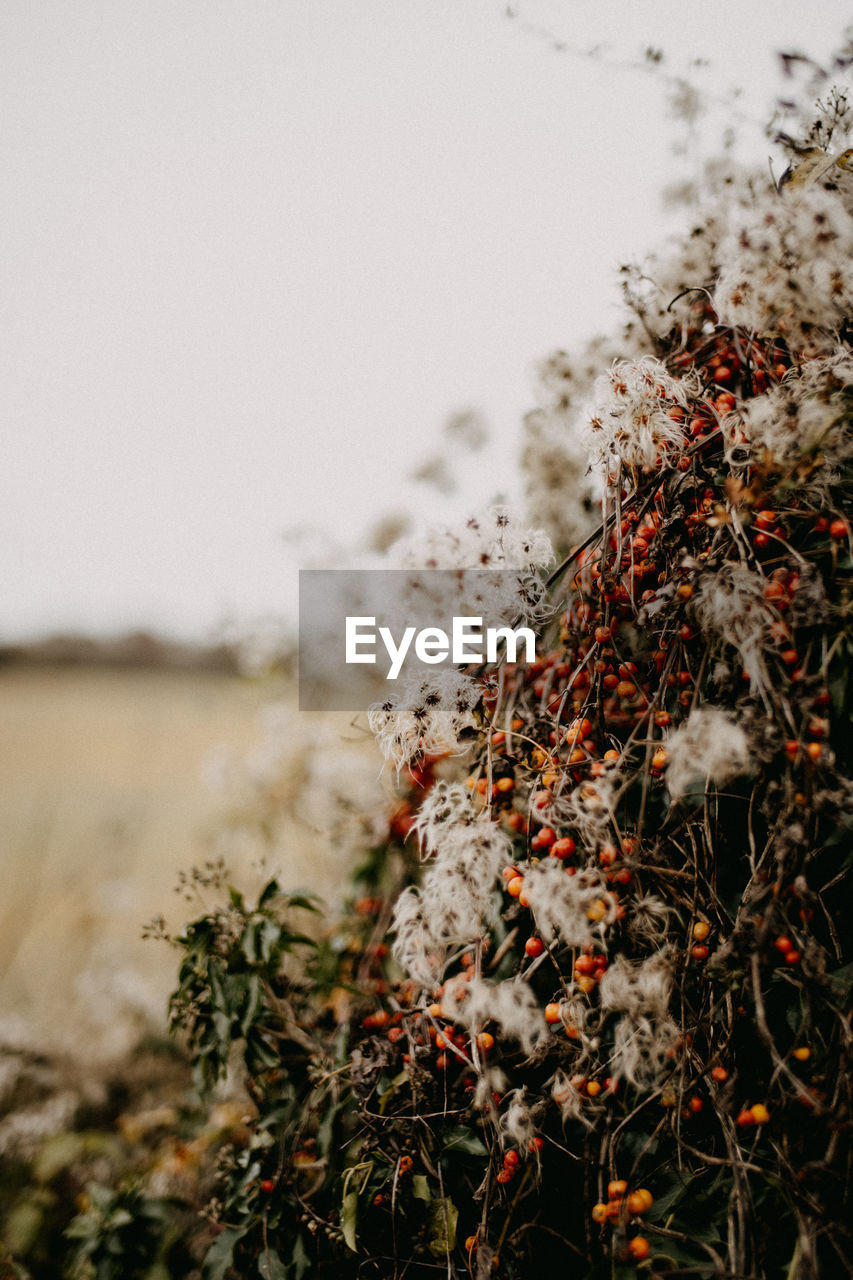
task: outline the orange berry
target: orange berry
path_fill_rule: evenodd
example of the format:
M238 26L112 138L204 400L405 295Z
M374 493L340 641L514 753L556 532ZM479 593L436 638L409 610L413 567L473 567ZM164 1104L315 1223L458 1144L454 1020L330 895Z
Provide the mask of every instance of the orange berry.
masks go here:
M560 859L566 859L574 854L576 847L575 841L570 837L562 837L553 844L550 849L550 856Z
M490 1051L493 1047L495 1042L494 1036L490 1033L485 1031L478 1034L476 1038L477 1045L481 1052L486 1053Z
M608 1216L609 1206L604 1203L600 1202L593 1206L591 1216L594 1222L601 1224L606 1223Z
M696 1096L689 1098L688 1107L692 1113L697 1114L701 1112L704 1107L704 1103L702 1099Z
M627 1181L623 1179L610 1181L608 1185L608 1196L609 1200L613 1201L622 1199L627 1191Z
M506 793L514 788L514 778L506 776L499 779L496 784L497 792Z
M628 1246L628 1254L636 1261L640 1261L646 1258L650 1251L650 1245L647 1238L640 1236L636 1236L629 1241Z
M710 930L710 926L707 922L699 921L693 927L693 935L697 942L703 942L709 936Z
M596 1081L590 1081L587 1085L587 1093L589 1097L595 1098L601 1093L602 1087L600 1083Z
M709 954L709 948L701 944L692 946L691 951L691 955L693 959L700 962L706 960Z
M796 1048L792 1052L792 1056L799 1061L807 1061L811 1055L811 1049L806 1046Z
M761 1103L757 1103L752 1106L751 1110L754 1123L759 1125L767 1122L770 1118L770 1113L765 1105Z
M552 1024L558 1023L562 1021L561 1007L559 1003L553 1002L546 1005L544 1013L545 1019L547 1023Z
M640 1215L647 1211L653 1205L653 1198L650 1192L646 1189L640 1189L630 1194L627 1198L627 1205L629 1213L636 1216Z
M464 1246L466 1252L471 1253L476 1249L478 1242L477 1237L472 1235L466 1238Z
M503 1162L506 1167L514 1167L518 1165L519 1161L519 1157L518 1152L514 1149L508 1149L504 1156Z
M721 1066L715 1066L711 1071L711 1076L716 1082L721 1083L728 1079L729 1073L725 1067Z
M506 889L509 895L516 898L520 897L524 885L524 881L522 875L516 875L507 882Z
M752 1108L744 1108L738 1115L736 1121L737 1125L743 1128L750 1127L756 1124L754 1113Z

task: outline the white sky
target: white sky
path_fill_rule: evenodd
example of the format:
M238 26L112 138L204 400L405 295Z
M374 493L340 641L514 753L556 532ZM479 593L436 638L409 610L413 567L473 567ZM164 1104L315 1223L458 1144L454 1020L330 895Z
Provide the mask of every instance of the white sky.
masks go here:
M0 640L56 628L106 630L142 624L190 636L209 636L222 621L288 609L296 563L281 534L293 526L318 525L346 547L383 511L410 503L406 473L431 452L448 414L469 404L483 410L496 435L467 499L513 488L520 416L532 403L530 366L554 346L571 344L616 320L615 268L654 245L660 232L659 188L674 174L664 86L654 76L558 51L492 0L4 0L0 10L0 160L4 184L2 294L0 540L4 584ZM770 152L759 131L776 83L774 50L797 45L823 57L851 15L847 4L773 0L696 4L518 0L519 18L548 26L576 49L603 44L609 62L631 62L647 44L662 46L676 71L697 55L711 60L719 89L747 86L745 144L758 159ZM419 497L415 522L428 520L431 504Z

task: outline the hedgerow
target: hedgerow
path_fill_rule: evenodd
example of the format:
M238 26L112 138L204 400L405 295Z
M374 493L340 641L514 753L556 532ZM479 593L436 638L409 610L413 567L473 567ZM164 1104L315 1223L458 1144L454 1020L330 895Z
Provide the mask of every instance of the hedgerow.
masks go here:
M687 238L659 259L656 277L625 273L629 325L576 359L557 352L543 365L543 402L527 421L529 500L554 542L498 509L456 531L432 531L406 562L515 572L518 609L538 631L540 661L454 671L406 688L369 712L395 788L384 810L358 814L358 796L347 798L364 851L343 916L312 926L315 904L269 880L255 901L229 887L221 871L202 878L217 900L171 941L182 953L172 1015L209 1104L190 1122L181 1175L166 1189L181 1213L201 1213L191 1246L204 1277L528 1276L551 1271L581 1276L810 1277L853 1273L850 1203L851 778L850 489L853 448L853 176L842 143L850 112L837 94L800 142L780 189L754 179L710 204ZM94 1193L74 1224L80 1275L152 1275L151 1258L167 1269L144 1173L119 1202ZM123 1239L147 1214L154 1244L125 1257ZM209 1118L223 1087L243 1108L218 1129Z

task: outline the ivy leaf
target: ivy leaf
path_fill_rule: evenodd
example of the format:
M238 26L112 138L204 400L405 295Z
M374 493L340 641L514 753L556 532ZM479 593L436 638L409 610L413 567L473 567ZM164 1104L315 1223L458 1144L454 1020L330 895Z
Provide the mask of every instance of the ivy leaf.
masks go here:
M388 1086L380 1096L379 1101L379 1114L384 1115L387 1105L399 1087L409 1080L408 1071L404 1070L393 1078Z
M229 1269L232 1265L235 1246L242 1237L244 1231L231 1228L224 1231L215 1239L206 1254L202 1266L202 1273L205 1280L224 1280Z
M346 1245L352 1252L357 1252L356 1238L357 1236L358 1190L347 1191L343 1198L340 1223Z
M478 1157L483 1157L487 1155L487 1150L479 1136L466 1126L460 1126L448 1132L445 1139L444 1152L460 1153Z
M258 1257L258 1272L263 1280L287 1280L289 1268L283 1263L278 1253L274 1250L263 1250Z
M306 1249L301 1233L297 1238L292 1254L292 1261L294 1269L294 1280L302 1280L302 1277L308 1275L312 1265L312 1261Z
M449 1196L431 1201L428 1210L428 1229L430 1233L429 1249L434 1256L443 1258L455 1248L458 1211Z
M425 1175L419 1174L413 1176L412 1186L413 1197L429 1203L430 1199L430 1194L428 1180Z

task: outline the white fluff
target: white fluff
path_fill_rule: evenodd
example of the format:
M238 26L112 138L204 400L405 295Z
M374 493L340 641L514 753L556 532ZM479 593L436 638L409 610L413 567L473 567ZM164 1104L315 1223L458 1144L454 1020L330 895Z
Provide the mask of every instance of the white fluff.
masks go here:
M751 771L752 763L748 739L742 727L726 712L716 706L701 706L693 710L686 721L666 738L666 750L670 759L666 773L666 785L673 799L681 798L691 785L698 782L720 785L737 776Z

